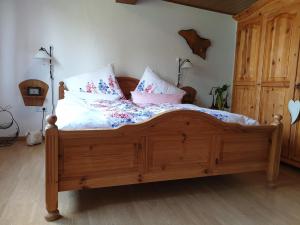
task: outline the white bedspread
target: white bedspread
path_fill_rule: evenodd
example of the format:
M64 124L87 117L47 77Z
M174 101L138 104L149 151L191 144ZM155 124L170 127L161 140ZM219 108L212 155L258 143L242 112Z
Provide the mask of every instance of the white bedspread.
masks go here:
M157 105L153 104L145 105L137 105L132 102L127 100L112 101L102 100L104 101L91 100L87 101L78 99L70 98L68 99L59 100L56 110L56 114L58 118L57 125L59 129L67 130L90 129L104 128L106 129L119 127L123 125L137 123L145 121L158 114L169 111L180 110L193 110L209 114L225 122L234 123L238 123L244 125L258 125L258 122L245 116L222 111L208 109L189 104L163 104Z

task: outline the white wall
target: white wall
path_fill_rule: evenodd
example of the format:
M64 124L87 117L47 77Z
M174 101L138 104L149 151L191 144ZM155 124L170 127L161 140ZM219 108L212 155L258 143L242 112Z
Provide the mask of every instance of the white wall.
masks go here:
M116 3L112 0L0 0L0 105L12 105L12 110L20 124L23 133L28 130L40 129L41 114L31 107L25 107L18 89L18 83L25 79L36 78L49 82L46 65L32 59L39 47L53 45L56 62L55 69L55 82L57 83L67 77L84 72L91 71L111 62L115 65L116 73L129 74L139 78L142 74L147 64L156 71L165 79L175 84L177 77L177 64L175 59L179 57L188 58L193 62L194 68L184 73L183 85L190 85L198 90L198 103L210 107L211 99L208 94L211 87L232 82L235 43L236 23L230 16L166 2L159 0L140 0L138 5L134 6ZM208 51L206 61L193 54L183 38L177 34L178 30L193 28L202 36L208 38L212 41L212 46ZM50 112L49 97L46 104Z

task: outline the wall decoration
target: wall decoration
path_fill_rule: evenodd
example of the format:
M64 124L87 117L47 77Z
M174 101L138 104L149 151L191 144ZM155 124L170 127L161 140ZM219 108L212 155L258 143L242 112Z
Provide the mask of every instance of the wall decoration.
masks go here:
M0 106L0 131L6 130L7 131L12 133L10 135L0 136L0 147L4 147L9 146L15 143L16 140L18 139L20 131L19 126L15 119L14 118L13 114L9 111L10 107L11 106L8 106L4 107Z
M206 59L206 53L207 49L211 46L211 41L208 39L203 38L199 36L197 32L193 29L188 29L190 30L180 30L178 33L185 39L192 50L194 54L198 55L199 56L204 59Z
M290 100L288 104L288 108L291 115L291 124L294 124L297 120L299 116L300 112L300 101L298 100L296 101Z
M48 90L48 85L44 82L40 80L30 79L32 80L26 80L20 83L19 86L20 91L24 101L25 106L43 106Z

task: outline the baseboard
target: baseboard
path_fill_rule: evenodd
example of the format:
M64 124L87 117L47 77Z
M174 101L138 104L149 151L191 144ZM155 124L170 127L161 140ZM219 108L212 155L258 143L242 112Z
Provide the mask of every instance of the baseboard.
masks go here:
M26 136L19 136L17 140L18 141L26 141Z
M26 136L19 136L17 139L17 141L26 141ZM0 137L0 141L3 140L10 138L12 137Z
M300 162L295 161L290 159L282 158L281 157L281 162L294 166L300 168Z

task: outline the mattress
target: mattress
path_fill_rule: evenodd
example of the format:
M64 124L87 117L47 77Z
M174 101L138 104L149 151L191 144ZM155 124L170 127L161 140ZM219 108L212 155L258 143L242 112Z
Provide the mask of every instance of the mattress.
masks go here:
M96 129L114 129L123 126L123 125L139 123L150 119L159 114L171 111L180 110L191 110L206 113L224 122L233 123L237 123L243 125L258 125L257 121L245 116L224 111L215 110L204 108L190 104L155 104L139 105L135 104L131 101L127 100L110 101L106 100L86 100L70 98L59 100L56 109L56 114L58 119L56 124L60 130L73 130Z

